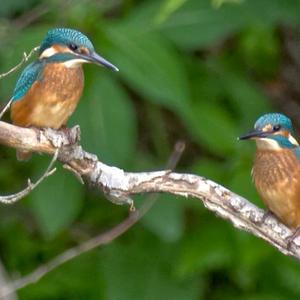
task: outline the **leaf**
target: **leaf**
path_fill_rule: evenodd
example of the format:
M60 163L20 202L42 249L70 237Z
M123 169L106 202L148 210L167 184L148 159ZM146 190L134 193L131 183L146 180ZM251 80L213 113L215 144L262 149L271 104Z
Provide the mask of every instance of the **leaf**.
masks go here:
M131 29L118 26L109 27L107 35L111 38L114 48L109 52L112 59L120 68L120 76L135 90L151 102L162 105L182 115L186 114L189 109L188 101L189 96L186 71L182 62L181 58L172 46L158 34L151 32L145 32L141 33Z
M38 284L29 285L20 291L20 299L70 299L74 300L85 299L105 299L104 296L105 287L103 281L102 276L99 271L98 273L96 268L98 260L98 255L94 252L90 252L75 258L73 260L62 265L60 267L49 273L38 282Z
M10 1L6 1L1 3L0 10L0 15L1 19L7 17L12 16L16 13L22 11L30 10L30 7L34 5L36 1L32 0L21 0L23 1L17 0L12 0Z
M174 250L168 248L163 244L154 239L149 236L147 240L140 238L138 243L133 242L122 245L115 243L100 252L99 259L99 266L104 274L106 285L106 299L123 300L137 299L142 300L163 299L190 300L199 298L199 292L202 286L195 280L177 280L171 273L172 269L168 263L168 259Z
M242 195L253 202L262 207L263 207L261 200L259 200L259 197L254 186L251 175L252 164L252 160L249 156L248 159L248 163L243 165L237 166L234 171L233 174L228 182L228 188L235 192L236 193Z
M6 33L3 39L5 43L0 47L1 67L1 73L5 73L15 66L22 60L24 51L28 54L34 47L38 46L41 41L49 28L47 27L41 26L39 27L30 27L27 29L22 30L22 34L17 35L13 32ZM1 99L7 99L11 97L13 92L14 86L23 69L31 62L36 58L36 54L34 54L29 61L24 63L18 70L8 76L3 78L0 80L1 94Z
M254 26L251 26L242 32L238 41L238 52L246 65L251 72L255 72L255 75L261 78L269 78L271 79L277 76L279 70L279 66L281 62L281 51L280 38L277 33L276 29L272 26L260 25L258 24Z
M166 194L160 197L160 198L147 214L143 217L142 222L147 228L159 237L166 242L174 242L181 238L183 234L184 228L184 199L169 195Z
M238 29L245 21L245 14L248 14L239 8L239 14L234 13L237 9L237 5L225 5L217 10L213 8L209 0L200 1L196 0L188 1L182 6L163 23L161 25L161 31L179 46L191 50L212 45L219 41ZM232 15L229 17L229 11L227 10L228 6Z
M132 103L123 89L112 77L102 73L109 71L96 69L90 83L85 91L81 104L74 117L72 118L73 122L80 124L82 133L82 143L87 150L96 154L105 162L111 164L123 167L134 157L137 136L136 119L135 112Z
M228 112L221 108L218 104L210 103L206 101L199 101L195 103L189 119L186 121L189 122L191 131L195 139L202 145L208 149L213 153L220 155L225 155L231 153L235 150L236 144L237 134L236 127L233 121Z
M281 287L284 288L290 292L292 296L292 297L289 298L298 298L297 295L300 295L300 288L298 284L296 283L299 281L300 275L300 269L298 264L293 260L289 259L286 257L277 263L274 267L274 275L277 277Z
M81 185L74 176L65 170L59 169L55 173L40 184L32 193L30 199L31 208L43 234L47 238L53 238L60 232L68 227L75 219L81 209L83 197L83 190Z
M185 278L194 275L216 270L230 265L234 255L234 250L232 246L231 235L232 228L222 220L211 219L211 220L206 219L202 227L186 234L180 246L180 251L175 268L176 275L180 278Z
M161 30L179 46L188 49L197 49L200 47L209 47L221 41L230 35L238 32L250 25L254 25L258 23L267 24L277 24L282 22L295 25L299 23L300 3L298 1L290 0L285 1L277 0L272 1L264 0L258 0L244 1L240 4L234 3L225 3L217 9L214 9L210 0L192 0L187 2L182 6L163 23L161 25Z
M212 6L215 8L220 8L223 4L230 3L240 4L244 2L246 0L211 0Z
M221 163L215 160L206 158L202 158L200 159L195 161L193 165L192 173L194 173L204 177L208 178L217 182L221 184L225 182L227 177L228 177L228 173L231 167L228 162L224 163Z
M187 0L165 0L161 7L160 11L159 12L155 18L155 23L163 23L167 18L184 4Z
M225 90L225 94L228 96L228 100L230 101L233 108L237 111L237 115L239 116L242 127L248 127L252 125L259 115L260 115L271 110L270 105L266 97L253 81L249 80L245 75L240 69L240 67L237 67L234 62L227 61L226 63L224 58L221 63L220 61L216 66L216 70L219 74L219 80L223 79L222 80L222 84ZM249 128L245 128L245 130L249 130Z

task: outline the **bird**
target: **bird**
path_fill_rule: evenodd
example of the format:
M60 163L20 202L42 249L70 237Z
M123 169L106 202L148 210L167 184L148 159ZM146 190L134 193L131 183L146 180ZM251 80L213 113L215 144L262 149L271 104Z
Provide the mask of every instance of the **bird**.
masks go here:
M286 116L280 113L268 113L258 118L253 128L255 129L238 138L241 140L255 140L257 150L255 156L252 172L252 177L257 190L259 194L269 211L275 215L278 219L288 227L293 230L295 229L295 236L299 236L300 220L300 148L298 143L294 136L294 130L291 120Z
M84 76L82 64L87 63L91 63L105 67L114 71L118 71L117 67L101 56L96 52L92 43L86 35L77 30L69 28L55 28L48 31L45 37L39 47L37 59L31 63L24 69L16 83L11 100L11 119L13 124L22 127L45 128L49 128L57 130L65 127L68 120L73 113L77 106L82 94L84 86ZM18 160L28 160L31 156L30 152L22 150L17 150L17 156Z

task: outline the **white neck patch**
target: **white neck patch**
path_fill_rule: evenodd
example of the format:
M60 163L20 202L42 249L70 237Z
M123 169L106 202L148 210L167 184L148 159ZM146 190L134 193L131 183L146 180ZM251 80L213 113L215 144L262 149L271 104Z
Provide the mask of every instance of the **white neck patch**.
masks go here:
M271 139L267 138L259 138L257 139L256 140L256 144L258 149L263 150L269 150L278 151L282 149L276 140Z
M277 151L282 149L282 148L276 140L269 138L257 138L256 141L257 148L263 150L270 150ZM296 146L300 146L299 145L295 138L290 134L289 133L288 139L290 143Z
M296 140L291 134L289 134L288 139L293 145L299 146L298 142Z
M59 52L53 47L51 47L46 49L41 53L40 58L45 58L50 57Z
M79 59L74 59L63 62L64 66L68 68L76 68L81 66L83 64L81 63L85 63L89 62L83 59L77 58Z

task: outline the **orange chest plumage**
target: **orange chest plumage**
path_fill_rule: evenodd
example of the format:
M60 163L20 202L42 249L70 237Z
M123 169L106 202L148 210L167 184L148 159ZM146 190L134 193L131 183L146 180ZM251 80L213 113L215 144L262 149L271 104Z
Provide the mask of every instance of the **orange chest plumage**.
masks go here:
M14 124L25 127L31 126L40 128L45 127L56 129L58 129L65 125L75 109L81 96L84 84L84 77L82 68L80 66L72 68L68 68L62 63L50 63L45 66L41 75L33 84L27 93L20 99L14 102L11 107L11 117Z
M288 149L284 149L279 151L261 150L257 151L252 172L254 182L259 193L267 207L287 225L295 228L300 226L300 163L294 152Z

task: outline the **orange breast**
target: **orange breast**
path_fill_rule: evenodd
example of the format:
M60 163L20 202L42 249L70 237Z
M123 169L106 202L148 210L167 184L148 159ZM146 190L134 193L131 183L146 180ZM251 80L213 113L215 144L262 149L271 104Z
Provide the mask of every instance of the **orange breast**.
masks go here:
M11 117L14 124L24 127L28 127L32 126L41 128L46 127L58 129L67 123L68 119L74 111L80 99L83 90L84 80L83 71L81 67L71 68L66 68L62 63L52 63L47 65L46 64L41 80L36 81L31 88L23 98L14 102L11 108Z
M300 226L300 164L297 158L292 151L288 150L277 151L261 150L256 153L252 176L257 189L264 202L270 211L272 211L283 223L292 228L296 228Z

